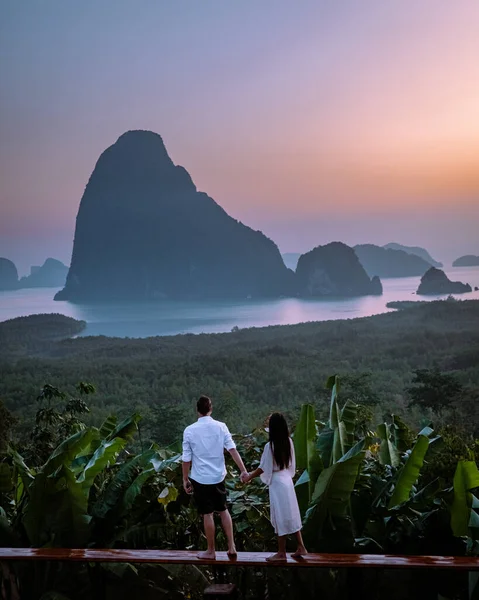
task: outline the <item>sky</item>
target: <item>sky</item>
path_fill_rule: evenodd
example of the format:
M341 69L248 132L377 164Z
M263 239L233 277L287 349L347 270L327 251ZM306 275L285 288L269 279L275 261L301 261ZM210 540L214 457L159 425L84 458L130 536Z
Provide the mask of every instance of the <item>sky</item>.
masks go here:
M479 1L469 0L257 0L0 0L0 254L14 261L22 274L51 256L70 263L76 213L85 186L101 152L129 129L148 129L161 134L172 160L188 170L199 190L207 192L234 217L271 237L283 252L302 252L331 241L384 244L391 241L426 247L436 259L448 262L465 253L479 253Z

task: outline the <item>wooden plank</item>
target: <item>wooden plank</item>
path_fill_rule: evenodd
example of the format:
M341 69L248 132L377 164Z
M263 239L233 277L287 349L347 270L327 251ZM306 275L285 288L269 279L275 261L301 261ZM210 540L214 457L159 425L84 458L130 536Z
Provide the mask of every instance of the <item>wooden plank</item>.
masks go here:
M140 549L92 549L34 548L0 548L0 560L40 560L94 562L118 562L180 564L235 566L250 566L263 567L270 566L340 568L344 567L377 568L402 568L413 569L422 568L468 570L479 570L479 557L435 556L374 555L370 554L310 554L299 560L292 559L289 555L286 561L272 563L265 560L272 553L254 552L239 552L236 559L229 559L226 552L217 552L217 560L198 560L196 551L152 550Z
M235 584L230 583L222 584L213 584L209 586L205 589L203 593L203 597L211 597L215 598L228 596L232 598L237 596L237 589Z

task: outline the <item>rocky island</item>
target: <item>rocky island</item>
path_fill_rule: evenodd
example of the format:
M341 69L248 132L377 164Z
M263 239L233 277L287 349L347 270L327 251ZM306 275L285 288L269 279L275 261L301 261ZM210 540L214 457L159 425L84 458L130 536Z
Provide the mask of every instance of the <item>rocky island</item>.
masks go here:
M471 292L472 290L470 285L459 282L454 282L450 280L443 271L432 266L423 276L416 293L419 295L457 294Z
M389 278L419 276L423 275L432 265L422 258L414 254L410 254L402 250L382 247L371 244L361 244L353 247L361 263L370 277L375 275L385 278Z
M51 287L61 287L65 285L65 283L68 271L68 267L60 261L52 258L47 258L42 266L32 266L30 275L21 278L19 282L19 287L24 288Z
M319 246L300 256L296 270L297 284L300 295L304 297L382 295L382 285L378 277L370 278L361 264L353 248L341 242L334 242L323 246Z
M101 155L89 180L81 200L76 222L72 260L65 287L54 298L59 300L158 299L162 298L179 299L270 297L293 294L295 290L294 275L284 264L277 245L260 231L255 231L230 216L208 195L198 191L187 171L173 163L160 136L150 131L128 131Z
M479 266L479 256L471 255L464 255L455 260L452 264L453 267L462 267Z
M382 246L387 249L400 250L405 252L409 254L418 256L424 260L432 266L439 268L443 267L442 263L435 260L426 249L418 246L408 246L393 242Z
M18 289L18 272L16 267L14 263L9 259L0 257L0 291Z

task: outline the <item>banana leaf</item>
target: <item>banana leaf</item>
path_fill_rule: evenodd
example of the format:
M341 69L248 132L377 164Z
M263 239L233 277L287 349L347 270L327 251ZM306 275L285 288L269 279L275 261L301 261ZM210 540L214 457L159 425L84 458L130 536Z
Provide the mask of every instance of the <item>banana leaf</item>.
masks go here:
M377 437L381 440L379 454L379 462L383 465L390 465L397 468L400 464L400 456L398 450L393 441L390 426L386 423L382 423L377 428L376 433Z
M326 387L331 390L330 414L329 419L329 424L330 428L334 430L338 427L339 421L339 411L337 401L337 396L338 396L340 387L339 378L336 374L328 378L326 383Z
M118 423L118 419L117 419L116 415L109 415L102 424L99 431L101 439L104 439L112 434L116 427Z
M140 414L136 413L125 419L115 427L111 433L106 437L107 441L110 441L117 437L125 439L129 441L138 429L138 423L142 418Z
M173 464L177 462L178 456L171 457L160 462L158 462L157 457L153 456L148 463L152 468L146 468L137 476L126 490L122 500L122 507L120 513L122 515L126 514L132 507L136 499L142 492L143 485L155 475ZM178 493L177 489L174 488L177 497Z
M451 507L451 528L455 536L467 536L469 532L469 526L473 501L473 496L470 490L479 487L479 472L476 463L473 461L460 460L457 465L454 477L453 484L454 495Z
M366 440L361 440L334 464L322 471L318 478L310 505L306 513L304 523L304 532L306 537L311 540L317 540L321 533L325 521L328 516L343 516L347 512L351 495L358 476L359 470L365 454Z
M341 411L340 416L340 422L344 424L342 431L341 441L342 453L344 454L350 450L354 444L354 435L356 427L356 422L358 409L358 405L350 400L348 400Z
M23 485L23 489L22 492L25 491L29 494L29 488L31 484L35 478L35 472L26 465L23 458L17 451L12 448L9 448L8 452L12 459L13 464L20 478ZM17 504L19 500L17 493ZM19 486L17 484L17 491Z
M319 454L322 461L324 467L329 467L332 463L332 454L334 442L334 431L329 427L325 427L320 433L318 437L317 444L317 450Z
M323 468L322 462L315 445L317 435L314 410L313 406L309 404L304 404L301 408L300 418L295 430L294 437L294 444L297 468L303 472L296 485L296 492L301 513L304 513L311 499L315 483L319 474Z
M420 471L423 465L425 456L429 446L429 440L426 436L420 435L399 474L399 476L387 508L390 509L401 504L409 499L413 487L419 477Z
M410 449L411 445L409 433L409 429L405 423L396 415L392 415L393 424L392 425L392 429L394 444L397 449L399 453L403 453Z
M125 492L143 469L150 469L155 466L155 460L157 457L157 453L155 449L150 449L125 462L119 469L106 488L104 492L95 503L92 509L92 514L97 518L106 518L108 514L113 510L116 514L120 509L120 503Z
M111 464L114 464L119 454L124 448L127 442L125 439L120 438L116 438L110 441L103 440L101 444L91 458L78 478L77 481L82 484L83 491L88 495L91 487L96 476Z
M84 454L90 446L93 439L98 437L98 429L91 427L80 431L67 438L55 449L42 469L43 473L48 474L54 473L57 469L63 465L69 467L73 461L80 453Z
M58 547L82 547L88 542L90 518L88 514L88 500L83 492L82 485L78 483L72 471L63 464L54 474L49 476L44 472L38 473L30 487L30 495L29 500L24 509L23 522L31 547L39 547L47 545Z

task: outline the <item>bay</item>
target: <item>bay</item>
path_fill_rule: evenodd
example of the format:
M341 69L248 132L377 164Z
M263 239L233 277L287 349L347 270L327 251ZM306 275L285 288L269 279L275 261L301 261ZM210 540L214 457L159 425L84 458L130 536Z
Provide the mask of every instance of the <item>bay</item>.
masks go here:
M370 316L390 311L386 306L387 302L401 300L424 300L445 299L446 295L422 297L414 295L419 283L420 277L382 279L384 295L349 298L308 299L286 298L270 300L217 301L213 302L173 301L90 303L55 302L53 298L58 288L25 289L0 292L0 321L22 316L43 313L58 313L86 321L88 325L82 335L102 335L120 337L143 337L192 333L214 333L227 332L236 327L241 328L294 324L303 322L345 319ZM446 269L446 273L451 280L469 283L473 287L479 287L479 267ZM457 299L479 299L479 291L455 295Z

